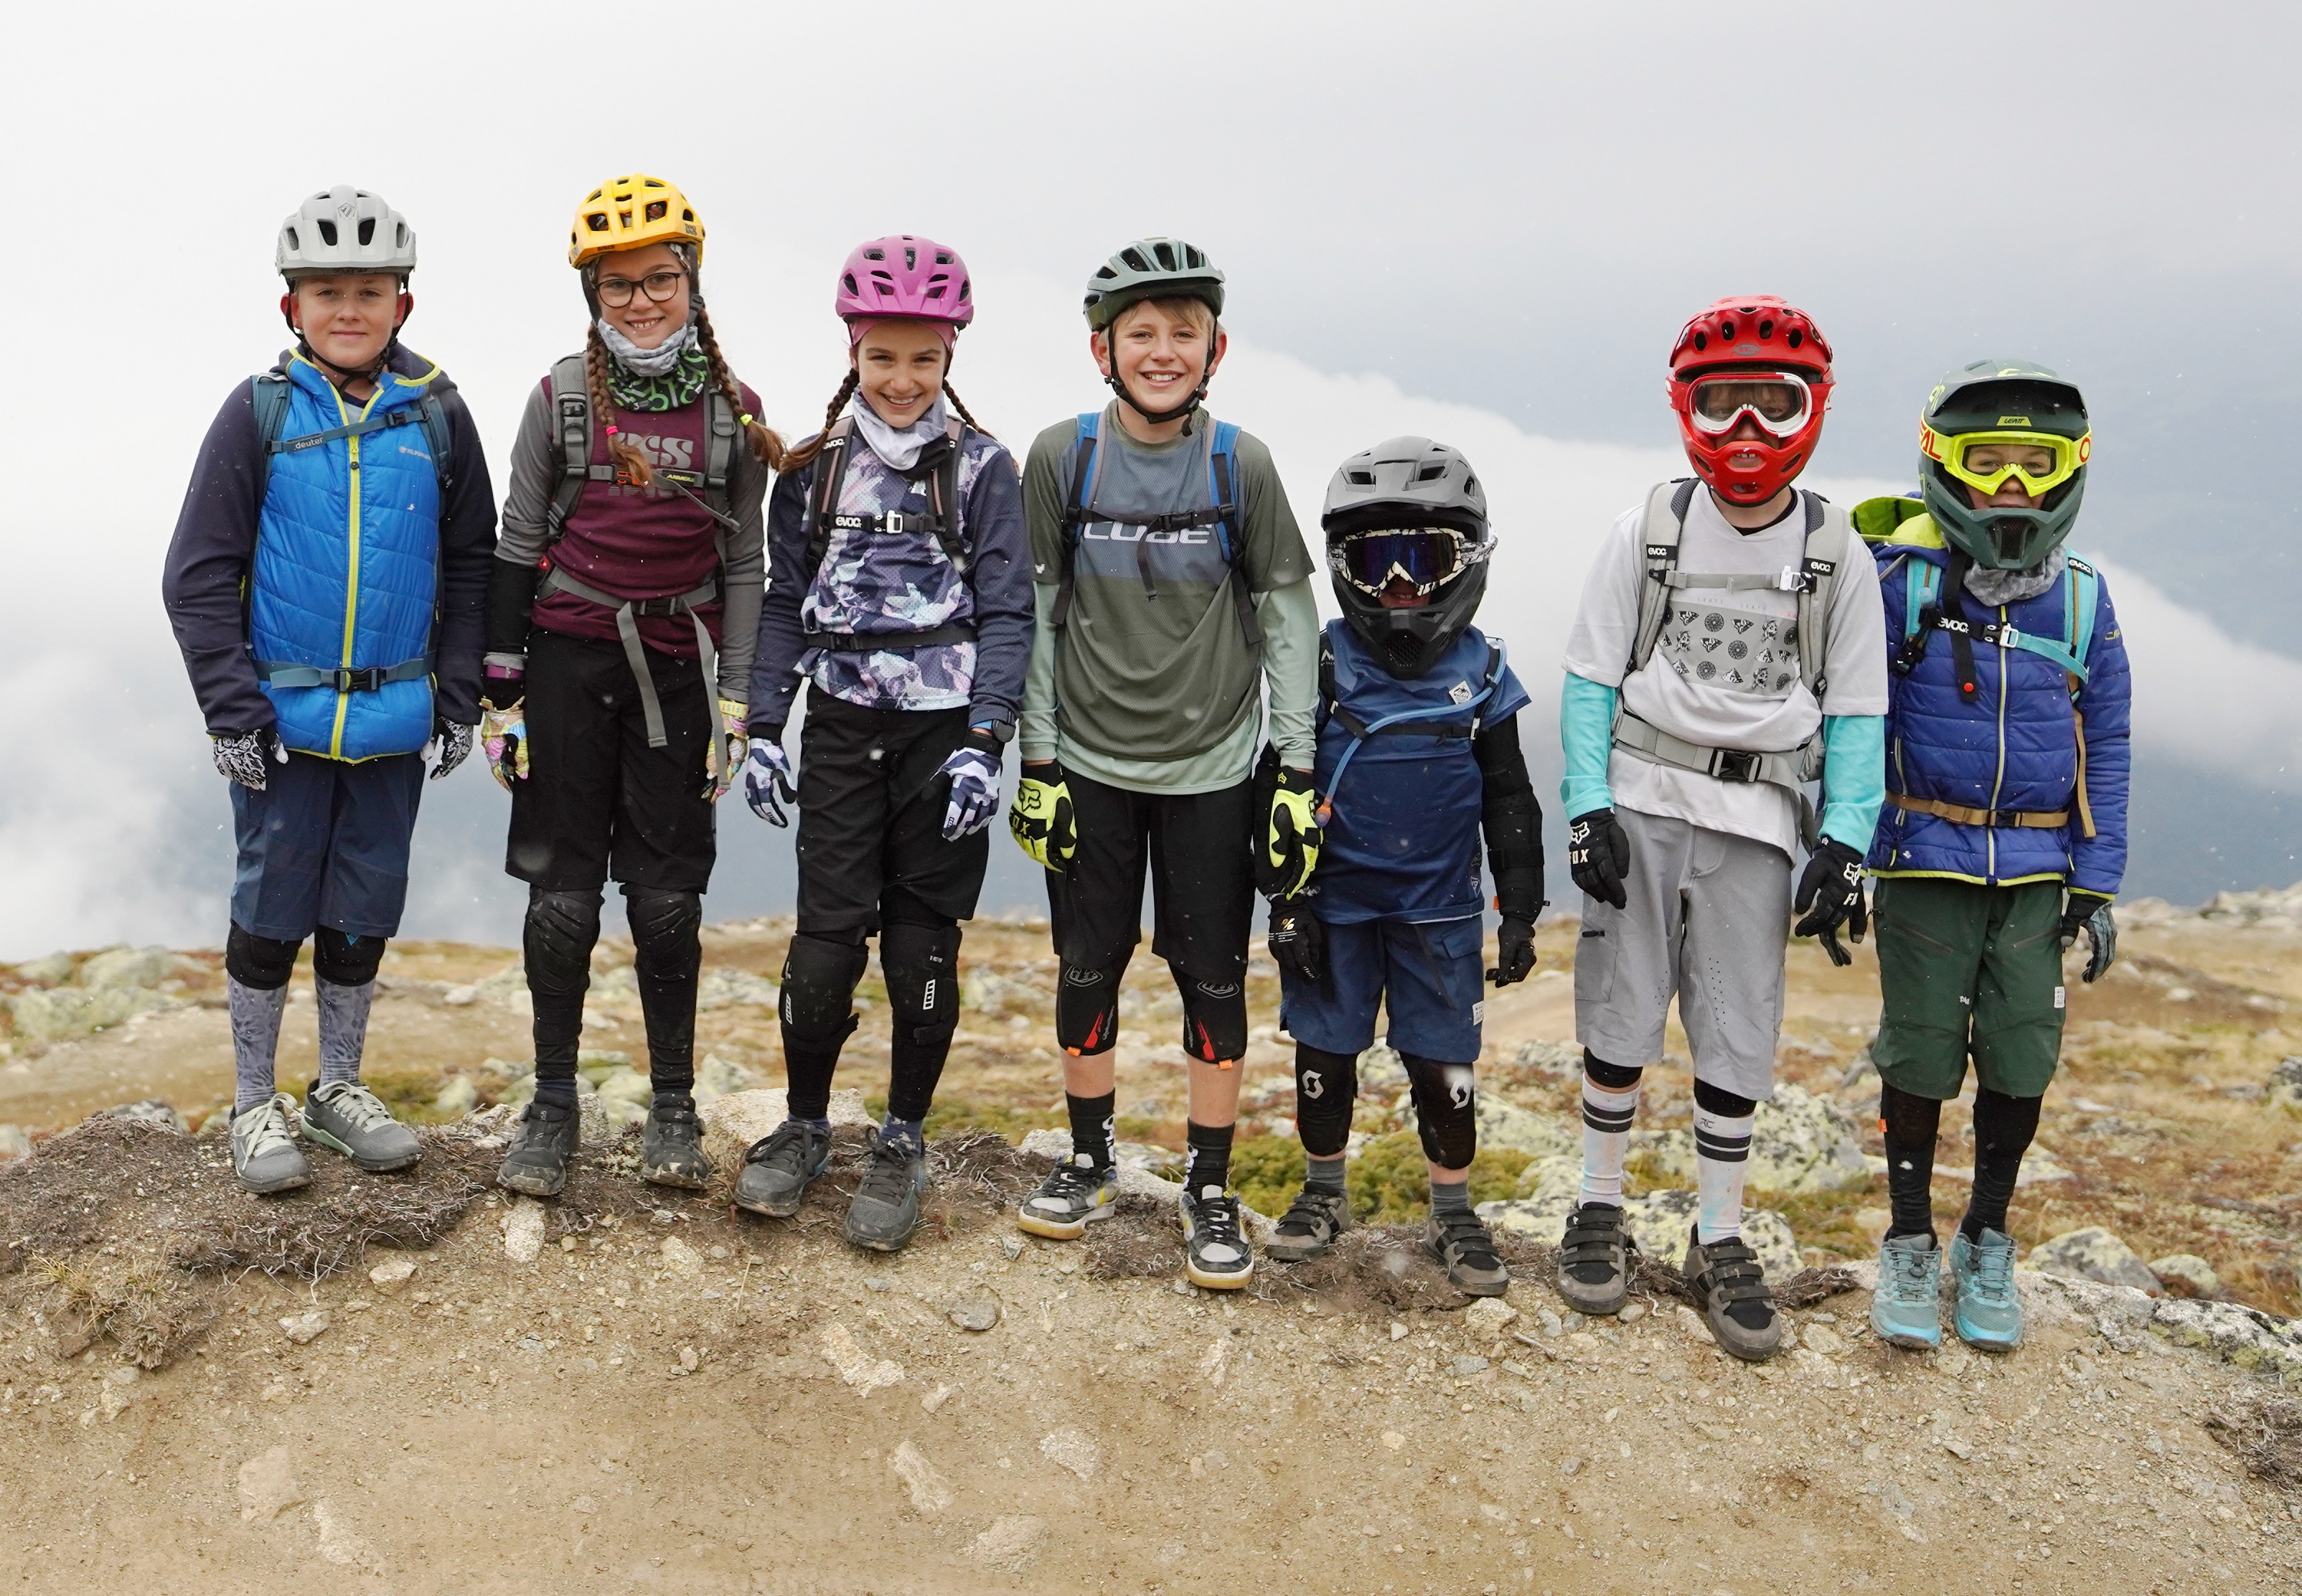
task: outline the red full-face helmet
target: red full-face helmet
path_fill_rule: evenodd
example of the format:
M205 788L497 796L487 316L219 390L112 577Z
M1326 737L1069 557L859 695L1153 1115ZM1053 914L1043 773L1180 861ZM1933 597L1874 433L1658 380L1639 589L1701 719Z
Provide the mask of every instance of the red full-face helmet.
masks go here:
M1669 401L1679 420L1685 453L1696 474L1730 504L1762 504L1793 481L1808 464L1820 433L1833 380L1829 346L1806 314L1773 295L1722 298L1686 323L1670 354Z

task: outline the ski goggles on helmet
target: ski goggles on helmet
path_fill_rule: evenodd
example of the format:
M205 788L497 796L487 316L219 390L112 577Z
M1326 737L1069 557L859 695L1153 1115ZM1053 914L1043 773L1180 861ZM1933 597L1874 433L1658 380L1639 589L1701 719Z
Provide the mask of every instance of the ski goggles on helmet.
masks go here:
M1494 546L1491 540L1480 541L1455 528L1380 529L1347 535L1330 543L1329 562L1333 574L1368 596L1380 598L1395 581L1404 579L1416 595L1425 595L1488 558Z
M1793 372L1743 371L1697 377L1688 384L1687 419L1695 431L1713 436L1729 433L1746 415L1769 434L1779 440L1793 437L1805 427L1813 416L1813 394L1806 379Z
M2089 460L2091 433L2074 439L2029 430L1988 431L1945 436L1921 424L1921 452L1942 465L1953 478L1987 495L2000 491L2012 480L2020 477L2021 491L2036 498L2070 480Z

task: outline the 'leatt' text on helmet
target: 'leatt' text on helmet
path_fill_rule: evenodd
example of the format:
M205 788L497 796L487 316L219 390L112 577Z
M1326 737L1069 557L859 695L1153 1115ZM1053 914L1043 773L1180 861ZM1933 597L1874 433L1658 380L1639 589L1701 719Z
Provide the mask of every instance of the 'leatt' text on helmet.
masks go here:
M2075 384L2040 365L2021 360L1980 360L1946 374L1932 391L1921 416L1920 498L1944 538L1982 568L2032 570L2068 537L2081 502L2091 449L2090 426L2083 395ZM2047 483L2036 508L1995 506L1977 509L1958 471L1962 448L1985 441L1999 444L1998 456L2035 455Z

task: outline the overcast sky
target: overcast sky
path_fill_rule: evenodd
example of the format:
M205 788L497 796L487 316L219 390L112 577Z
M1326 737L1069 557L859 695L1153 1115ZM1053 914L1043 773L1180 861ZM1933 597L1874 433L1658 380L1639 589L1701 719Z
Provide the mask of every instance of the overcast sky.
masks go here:
M1659 474L1677 474L1661 363L1678 323L1718 294L1776 290L1808 307L1836 346L1840 389L1816 468L1836 493L1908 485L1918 404L1941 370L1989 354L2037 358L2085 385L2098 442L2077 546L2107 558L2139 671L2136 889L2184 897L2302 874L2286 793L2302 738L2293 496L2298 216L2291 8L2136 6L446 6L328 11L48 8L11 26L12 86L0 119L20 181L0 281L24 317L0 408L13 489L0 503L0 732L12 753L0 785L0 956L121 939L219 942L230 863L225 805L157 603L158 565L197 442L223 396L282 345L270 256L278 220L308 190L346 181L382 192L417 227L424 254L408 342L452 371L500 458L526 388L583 333L563 242L575 200L605 175L640 168L685 185L710 228L704 278L725 347L787 432L809 431L843 365L828 284L845 248L867 235L922 231L966 252L982 307L954 375L986 424L1017 441L1098 398L1075 308L1085 274L1122 239L1155 231L1191 237L1231 272L1235 350L1214 401L1271 443L1306 520L1336 460L1392 432L1442 431L1483 461L1506 543L1489 616L1536 693L1528 741L1548 738L1565 609L1603 525ZM520 896L500 875L500 798L475 767L430 794L410 933L510 935ZM790 841L730 809L712 914L782 907ZM990 898L1028 895L1004 844Z

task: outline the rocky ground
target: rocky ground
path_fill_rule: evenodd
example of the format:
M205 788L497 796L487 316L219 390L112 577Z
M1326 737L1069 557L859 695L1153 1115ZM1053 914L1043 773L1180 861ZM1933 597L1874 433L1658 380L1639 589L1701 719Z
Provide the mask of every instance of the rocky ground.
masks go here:
M849 1250L836 1225L885 1057L884 1003L871 1003L844 1077L842 1160L793 1226L634 1182L628 1124L646 1087L628 948L602 947L592 1000L585 1166L559 1203L501 1205L487 1185L527 1054L514 954L446 945L394 948L372 1039L373 1078L410 1116L435 1126L413 1176L360 1177L323 1155L310 1191L262 1203L237 1192L210 1117L231 1081L216 956L123 948L0 970L10 1029L0 1100L0 1583L27 1590L683 1590L686 1591L1234 1590L1244 1576L1347 1591L2289 1590L2302 1564L2302 1410L2280 1393L2302 1377L2294 1256L2302 1223L2302 1071L2283 1027L2302 995L2302 894L2257 894L2191 911L2130 908L2119 970L2072 991L2071 1042L2015 1221L2029 1262L2030 1343L2009 1358L1893 1352L1865 1334L1864 1259L1885 1214L1864 1046L1877 1018L1875 973L1795 947L1779 1103L1767 1113L1750 1216L1792 1304L1797 1346L1758 1370L1723 1359L1656 1269L1620 1320L1578 1322L1544 1284L1572 1122L1571 920L1544 928L1542 977L1490 1003L1479 1194L1507 1234L1518 1281L1504 1304L1466 1305L1415 1251L1417 1163L1390 1060L1369 1055L1352 1189L1367 1223L1337 1255L1230 1299L1186 1289L1162 1173L1182 1130L1175 1000L1145 959L1129 987L1119 1070L1135 1197L1078 1247L1022 1238L1004 1213L1059 1147L1045 930L1023 922L971 928L962 1037L941 1098L934 1221L899 1257ZM771 987L787 924L715 928L702 1029L713 1146L725 1163L780 1112ZM1273 1207L1292 1180L1288 1051L1271 1026L1276 980L1258 959L1241 1187ZM1656 1078L1633 1168L1654 1251L1682 1227L1690 1083L1674 1062ZM1954 1213L1971 1144L1946 1113L1937 1201ZM290 1007L284 1074L311 1057L311 1004Z

